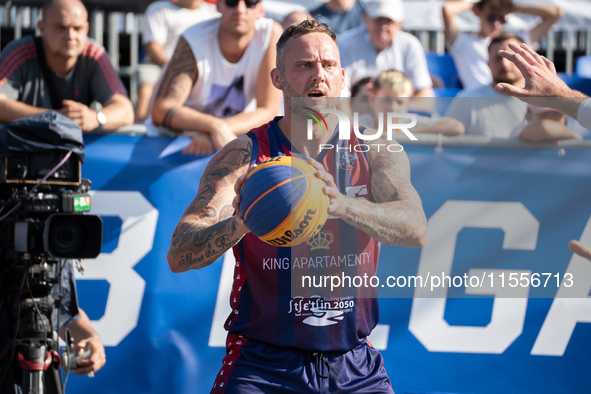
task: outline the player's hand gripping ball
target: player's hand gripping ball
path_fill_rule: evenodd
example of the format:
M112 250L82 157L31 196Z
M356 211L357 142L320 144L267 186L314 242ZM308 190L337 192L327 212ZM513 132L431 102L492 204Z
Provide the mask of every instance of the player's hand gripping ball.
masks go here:
M240 208L247 226L251 232L265 242L275 246L288 247L297 245L305 242L320 231L327 219L328 215L329 197L323 192L324 182L315 175L316 169L303 160L296 157L284 156L278 156L267 160L259 165L248 174L240 193Z

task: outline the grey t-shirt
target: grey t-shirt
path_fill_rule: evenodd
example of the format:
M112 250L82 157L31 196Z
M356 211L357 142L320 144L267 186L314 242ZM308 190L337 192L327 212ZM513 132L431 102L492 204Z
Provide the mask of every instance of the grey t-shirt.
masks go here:
M113 67L105 49L92 41L88 41L71 72L65 77L59 76L50 71L54 84L59 102L66 99L89 105L95 100L103 104L115 94L127 94L122 82ZM29 36L9 43L0 55L0 92L5 94L9 98L40 108L52 108L50 95L44 77L35 46L34 37Z

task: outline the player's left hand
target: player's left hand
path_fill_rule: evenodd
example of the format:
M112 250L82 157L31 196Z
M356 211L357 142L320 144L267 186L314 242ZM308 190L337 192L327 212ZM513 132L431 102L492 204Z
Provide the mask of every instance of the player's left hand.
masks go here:
M337 188L332 175L326 172L322 164L313 159L308 158L308 163L312 165L317 171L315 175L326 183L323 189L324 193L328 195L330 199L330 203L328 209L329 213L334 216L341 217L346 213L347 205L346 197Z
M95 334L88 338L79 341L76 345L77 355L79 355L83 353L87 342L90 342L91 358L79 360L78 367L75 371L76 375L82 375L87 374L90 372L95 372L101 369L106 362L106 357L104 348L101 340L99 336Z
M58 111L58 112L70 118L76 122L84 132L88 132L97 129L100 125L97 118L97 112L91 109L87 106L81 103L70 100L62 100L63 108Z

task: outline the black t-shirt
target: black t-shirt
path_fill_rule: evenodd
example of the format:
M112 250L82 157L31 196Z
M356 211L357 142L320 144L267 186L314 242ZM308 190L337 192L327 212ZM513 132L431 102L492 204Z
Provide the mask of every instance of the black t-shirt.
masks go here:
M88 106L95 100L103 104L115 94L127 94L125 89L104 48L89 39L86 44L74 67L67 76L59 76L50 71L59 101L66 99L82 103ZM0 92L5 94L9 98L40 108L52 108L51 100L35 46L34 37L30 36L10 42L0 55Z

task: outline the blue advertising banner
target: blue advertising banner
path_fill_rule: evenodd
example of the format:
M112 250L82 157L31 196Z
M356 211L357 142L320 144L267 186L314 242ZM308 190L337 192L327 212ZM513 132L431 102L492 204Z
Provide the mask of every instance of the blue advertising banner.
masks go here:
M499 147L446 147L439 153L432 146L404 145L412 168L412 182L421 196L429 224L428 242L422 249L382 246L377 276L383 284L390 278L431 275L428 289L410 285L380 288L380 323L369 340L384 354L385 365L396 393L527 393L588 392L591 385L591 325L591 279L591 262L572 254L566 245L573 238L591 246L591 149L566 148L560 156L557 148ZM180 153L181 140L113 135L85 135L87 161L83 164L83 177L92 180L92 211L104 219L103 253L95 260L85 260L85 273L77 277L80 302L106 346L107 363L94 379L70 376L67 392L104 393L209 393L225 353L223 323L230 311L228 298L235 260L229 255L203 270L177 274L170 272L166 259L171 235L179 218L196 193L200 176L209 158L184 155ZM498 281L493 286L434 286L433 279L466 275ZM509 280L522 281L512 288ZM570 287L567 277L577 285Z

